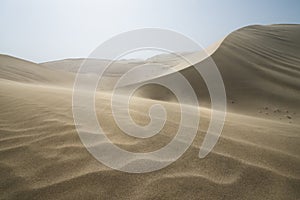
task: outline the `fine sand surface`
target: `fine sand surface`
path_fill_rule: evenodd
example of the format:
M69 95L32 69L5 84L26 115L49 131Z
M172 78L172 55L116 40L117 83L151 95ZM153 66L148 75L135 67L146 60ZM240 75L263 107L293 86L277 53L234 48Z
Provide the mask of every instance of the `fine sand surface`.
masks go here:
M108 88L124 73L133 67L145 63L154 62L165 62L178 68L191 84L200 100L201 117L198 133L193 143L180 159L163 169L155 172L140 174L131 174L110 169L96 160L86 149L81 142L75 128L72 112L72 89L77 70L83 59L70 59L39 64L0 54L0 199L185 199L300 199L300 41L300 25L272 25L270 26L250 26L237 30L228 36L210 52L223 77L227 95L228 111L222 135L211 153L203 159L199 159L198 154L210 120L210 99L205 85L201 77L196 74L194 68L203 66L208 58L201 58L192 66L186 66L169 56L160 56L144 61L118 61L107 73L103 82L104 89ZM168 115L167 122L159 134L147 139L138 139L124 134L114 122L110 105L110 94L97 91L96 97L96 108L99 121L108 137L118 146L131 152L148 152L159 149L172 140L180 122L180 111L173 94L155 85L149 85L138 90L130 105L130 113L137 124L145 125L149 122L148 109L155 103L160 103L165 107ZM102 60L91 60L91 68L104 65L110 61ZM172 79L172 73L156 79ZM82 74L88 77L95 74ZM189 55L195 57L198 53Z

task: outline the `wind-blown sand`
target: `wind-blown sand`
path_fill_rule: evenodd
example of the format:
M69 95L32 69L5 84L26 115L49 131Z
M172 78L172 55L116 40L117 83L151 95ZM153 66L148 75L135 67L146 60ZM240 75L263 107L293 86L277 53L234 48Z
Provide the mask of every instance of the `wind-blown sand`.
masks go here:
M228 111L225 124L221 137L212 152L203 159L199 159L198 153L210 119L210 102L206 87L200 76L196 76L193 66L180 66L181 72L190 82L197 94L202 106L199 131L192 145L181 158L164 169L154 172L142 174L132 174L116 171L105 166L94 159L81 142L75 128L72 112L72 88L76 71L82 60L67 60L38 64L3 55L0 56L0 192L0 199L273 199L300 199L300 93L300 25L273 25L271 26L251 26L240 29L230 34L211 54L223 77L228 99ZM148 152L160 148L169 142L177 131L179 120L179 109L171 94L153 85L139 90L133 99L130 112L138 124L147 124L149 121L147 109L154 103L158 102L164 105L168 113L167 122L160 134L148 139L139 139L128 136L121 132L113 121L110 106L110 94L98 92L96 96L97 115L109 138L120 147L135 152ZM128 69L146 61L119 61L107 75L106 84L113 82ZM205 59L194 66L200 68ZM156 61L161 59L167 62L165 57L157 57ZM173 78L171 74L159 78ZM108 62L104 60L95 60L96 63ZM181 65L173 60L173 65Z

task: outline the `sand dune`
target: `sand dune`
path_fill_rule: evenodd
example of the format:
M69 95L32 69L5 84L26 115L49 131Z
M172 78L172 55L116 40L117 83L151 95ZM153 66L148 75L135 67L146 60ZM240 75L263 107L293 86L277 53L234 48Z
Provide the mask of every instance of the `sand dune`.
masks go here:
M9 80L18 82L27 83L43 84L62 85L66 84L71 87L73 80L75 76L67 72L63 72L51 69L48 69L37 64L27 61L13 57L5 55L0 55L0 78L5 80Z
M236 31L226 37L212 56L223 77L228 97L229 111L221 137L212 152L205 159L199 159L198 153L210 120L210 102L205 85L200 76L196 76L194 67L205 65L205 60L192 66L182 67L181 72L190 82L197 94L201 104L201 118L198 133L192 145L179 160L159 171L142 174L132 174L116 171L103 165L92 157L81 142L75 128L72 112L72 86L75 76L78 60L67 60L41 64L37 64L4 55L0 56L0 177L0 199L273 199L300 199L300 145L299 124L300 54L299 25L273 25L271 26L249 26ZM124 134L114 122L110 106L110 94L97 92L96 97L96 105L98 118L107 135L116 145L134 152L146 152L156 150L167 144L173 138L180 121L180 110L171 93L152 85L139 90L130 107L130 112L134 120L139 124L145 124L149 122L147 110L154 103L160 103L165 106L168 116L165 126L158 135L145 139L134 138ZM120 77L123 72L117 68L127 70L139 63L130 63L123 61L109 72ZM160 78L172 79L172 73ZM135 160L127 164L132 164Z
M300 66L299 68L300 58L299 52L300 46L300 39L296 36L300 34L300 25L271 25L269 26L251 26L240 29L227 36L215 52L211 56L222 75L226 90L226 94L228 98L228 107L231 112L236 112L242 114L266 117L272 119L277 119L284 118L283 113L293 113L300 109L299 105L300 97L299 89L300 83ZM202 78L194 68L200 68L209 65L210 60L204 60L192 66L185 67L181 71L183 75L187 78L195 90L200 102L204 106L210 106L210 100L206 86ZM144 96L148 98L166 100L173 98L166 96L167 92L159 86L148 86L137 92L140 96ZM173 80L174 76L170 75L160 78ZM292 118L299 120L299 115Z

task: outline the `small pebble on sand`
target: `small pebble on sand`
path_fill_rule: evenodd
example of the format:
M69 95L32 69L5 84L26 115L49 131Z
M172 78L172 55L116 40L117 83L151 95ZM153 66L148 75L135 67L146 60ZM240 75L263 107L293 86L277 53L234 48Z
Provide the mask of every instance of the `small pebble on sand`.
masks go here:
M273 112L276 113L281 111L279 109L275 109Z

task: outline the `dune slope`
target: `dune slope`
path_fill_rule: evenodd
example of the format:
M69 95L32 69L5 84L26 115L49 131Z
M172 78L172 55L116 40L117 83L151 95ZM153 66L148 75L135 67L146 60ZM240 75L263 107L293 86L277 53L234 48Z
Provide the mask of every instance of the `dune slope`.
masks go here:
M69 87L73 85L74 75L69 73L65 71L59 71L51 69L48 69L35 63L20 59L6 55L0 55L0 78L2 79L24 83L45 84L58 85L62 86L65 85L69 86Z
M210 102L209 95L203 79L195 69L208 66L213 60L218 68L222 76L225 86L228 103L228 107L230 111L249 115L266 117L279 120L285 117L283 113L290 114L299 110L300 92L299 94L300 84L300 56L299 52L300 46L300 40L298 36L300 33L300 25L278 25L260 26L256 25L242 28L228 35L210 58L189 67L182 69L181 72L189 81L197 94L201 105L210 107ZM156 86L154 87L146 87L139 91L139 96L155 99L166 100L173 99L166 95L166 90ZM175 78L171 74L160 79L167 79L172 80ZM299 120L299 116L294 118Z

